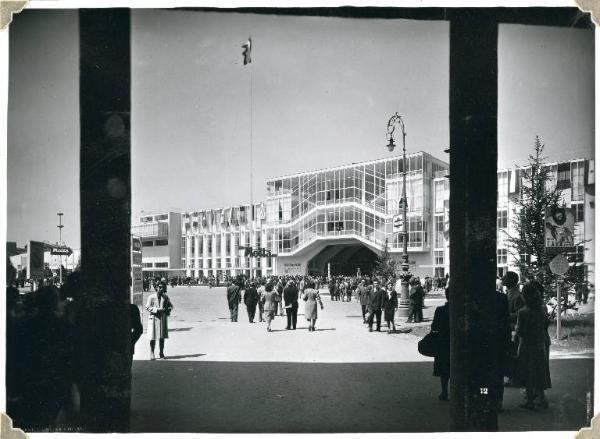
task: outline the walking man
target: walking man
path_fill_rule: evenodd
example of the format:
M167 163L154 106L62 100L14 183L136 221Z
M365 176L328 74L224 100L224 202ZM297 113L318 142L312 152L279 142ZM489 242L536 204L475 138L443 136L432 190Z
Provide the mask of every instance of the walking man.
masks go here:
M371 294L369 298L369 302L368 307L369 315L368 322L369 328L369 332L373 332L373 321L376 317L376 330L380 332L381 325L382 307L383 309L384 292L381 288L377 279L373 280L373 286Z
M230 285L227 289L227 296L228 304L230 312L231 322L237 322L238 316L238 307L241 300L241 294L239 286L232 281Z
M284 300L287 317L287 324L286 329L296 329L298 308L298 296L299 294L298 290L295 286L294 282L292 280L288 281L286 288L283 291Z
M259 301L259 295L255 287L254 282L251 282L249 286L245 291L244 296L244 302L247 308L247 311L250 323L254 323L254 320L256 312L256 307Z
M357 288L357 292L362 311L363 323L367 323L366 316L367 311L367 307L369 303L369 288L365 286L365 281L361 280L359 285Z

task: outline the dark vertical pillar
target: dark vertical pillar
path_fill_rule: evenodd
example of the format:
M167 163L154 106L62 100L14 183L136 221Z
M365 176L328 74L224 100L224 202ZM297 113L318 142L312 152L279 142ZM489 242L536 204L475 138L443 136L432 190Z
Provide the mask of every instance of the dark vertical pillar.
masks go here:
M130 12L125 9L105 9L101 10L81 10L79 14L80 38L80 193L81 223L81 265L82 287L79 320L81 340L81 407L83 427L90 431L128 431L131 377L130 372L129 299L130 231Z
M484 431L497 429L497 416L491 383L493 372L489 369L497 366L490 362L493 356L489 355L493 341L486 326L489 321L490 294L495 288L496 253L497 153L497 41L498 26L491 12L467 9L451 12L450 25L450 268L451 393L451 429L457 431Z

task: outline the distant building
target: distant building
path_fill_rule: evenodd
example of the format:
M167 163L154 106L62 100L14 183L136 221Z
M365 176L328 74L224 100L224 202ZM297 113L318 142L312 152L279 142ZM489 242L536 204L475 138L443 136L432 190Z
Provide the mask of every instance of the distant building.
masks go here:
M142 238L144 271L191 277L285 274L344 274L369 273L386 240L392 256L399 259L402 251L401 236L392 230L392 218L399 213L398 206L402 190L402 157L395 157L272 178L266 181L267 194L265 200L254 205L244 204L222 208L199 210L180 214L172 212L141 216L139 225L133 226L133 234ZM449 267L449 195L448 164L424 152L407 154L408 244L410 271L419 276L445 276ZM575 159L569 161L550 164L552 183L560 188L566 205L574 209L576 221L576 242L587 240L573 255L574 264L593 282L594 262L594 160ZM511 232L515 201L522 193L521 171L517 169L498 170L497 264L500 277L515 265L508 250L504 231Z

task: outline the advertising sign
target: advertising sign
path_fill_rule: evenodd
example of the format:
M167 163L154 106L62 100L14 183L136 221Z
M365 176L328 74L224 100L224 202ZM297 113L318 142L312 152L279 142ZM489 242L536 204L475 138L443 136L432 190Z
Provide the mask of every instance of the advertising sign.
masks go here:
M393 232L401 232L403 228L404 223L402 215L395 215L393 218Z
M140 238L132 236L131 241L131 303L140 306L143 304L143 288L142 265L142 247Z
M29 241L27 249L27 278L32 279L40 279L44 277L44 243L35 241Z
M304 275L304 268L302 263L284 263L283 266L283 271L285 275Z
M546 210L545 221L545 246L547 250L574 251L574 215L571 208L559 207Z

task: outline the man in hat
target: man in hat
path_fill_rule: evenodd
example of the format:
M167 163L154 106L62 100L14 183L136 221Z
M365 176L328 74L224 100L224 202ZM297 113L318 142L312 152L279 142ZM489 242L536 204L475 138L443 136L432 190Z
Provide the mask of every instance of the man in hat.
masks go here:
M287 324L286 328L287 330L291 329L295 330L297 322L298 302L298 296L299 292L295 285L294 280L289 280L286 286L283 291L284 300L287 317Z
M238 316L238 307L241 300L241 295L240 288L235 282L231 282L227 290L227 295L228 305L230 313L231 322L237 322Z
M248 289L247 287L244 294L244 302L247 308L248 315L250 323L254 323L254 320L256 312L256 307L259 301L259 295L256 289L254 282L250 282Z

